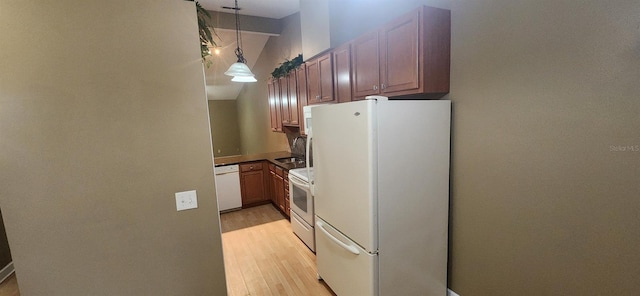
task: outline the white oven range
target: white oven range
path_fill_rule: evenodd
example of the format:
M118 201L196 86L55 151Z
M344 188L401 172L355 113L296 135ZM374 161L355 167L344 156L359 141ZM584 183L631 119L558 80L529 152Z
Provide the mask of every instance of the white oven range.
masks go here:
M301 168L297 169L293 169L289 171L289 178L290 206L291 210L290 214L291 218L291 225L294 233L308 246L311 251L315 252L314 210L314 203L313 198L309 184L309 179L313 178L313 168Z

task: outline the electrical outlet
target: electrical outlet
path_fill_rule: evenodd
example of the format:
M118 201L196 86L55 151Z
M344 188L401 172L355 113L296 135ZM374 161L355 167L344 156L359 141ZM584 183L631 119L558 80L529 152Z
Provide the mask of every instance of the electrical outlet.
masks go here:
M177 211L187 210L188 209L194 209L198 207L196 190L190 190L192 191L179 192L175 193L176 201L176 205Z

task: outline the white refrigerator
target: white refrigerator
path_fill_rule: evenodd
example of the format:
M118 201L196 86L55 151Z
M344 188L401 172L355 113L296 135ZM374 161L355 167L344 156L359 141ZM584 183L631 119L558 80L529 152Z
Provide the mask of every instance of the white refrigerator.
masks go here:
M369 97L362 101L320 106L312 109L313 132L310 140L313 144L316 229L316 249L318 274L338 296L401 295L446 295L449 191L450 135L451 102L447 100L388 100L384 97Z

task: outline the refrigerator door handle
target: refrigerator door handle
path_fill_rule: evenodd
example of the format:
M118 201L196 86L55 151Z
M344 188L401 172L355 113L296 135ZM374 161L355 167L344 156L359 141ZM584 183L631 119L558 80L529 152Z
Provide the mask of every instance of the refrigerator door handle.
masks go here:
M309 187L312 196L315 196L314 191L313 184L314 186L314 181L311 174L310 173L310 166L311 164L310 159L311 157L310 152L313 139L313 137L311 133L310 134L309 132L308 137L306 144L306 166L308 179Z
M346 250L355 255L359 255L361 253L360 252L356 247L352 245L348 245L339 240L332 235L324 228L324 224L322 221L318 220L317 219L316 224L323 234L330 239L335 243Z

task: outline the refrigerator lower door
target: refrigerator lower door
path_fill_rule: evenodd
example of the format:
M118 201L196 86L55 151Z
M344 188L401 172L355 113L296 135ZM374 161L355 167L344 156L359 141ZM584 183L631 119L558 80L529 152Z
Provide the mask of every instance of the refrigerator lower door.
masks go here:
M318 274L337 295L378 295L378 258L377 254L370 254L356 244L324 221L316 216L316 238L317 262Z

